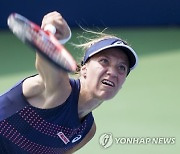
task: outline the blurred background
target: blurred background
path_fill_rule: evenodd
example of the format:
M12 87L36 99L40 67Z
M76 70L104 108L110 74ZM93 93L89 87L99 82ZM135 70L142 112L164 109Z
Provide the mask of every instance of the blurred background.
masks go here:
M93 30L98 31L108 28L105 32L114 34L126 40L137 52L139 56L139 63L137 68L131 72L119 94L109 101L104 102L100 107L93 112L97 127L97 131L94 138L84 147L76 153L79 154L103 153L112 154L167 154L180 154L180 124L179 120L180 114L180 94L179 90L180 84L180 26L180 0L153 0L149 1L137 0L128 0L124 1L116 0L110 0L106 1L100 0L83 1L57 0L46 1L0 0L0 92L1 94L20 80L32 74L37 73L34 66L35 56L35 52L31 49L19 41L9 30L7 26L7 18L10 13L15 12L21 14L31 20L40 25L43 16L47 13L55 10L61 13L67 21L72 29L72 39L65 46L77 60L82 56L82 52L78 51L72 47L70 43L79 43L78 36L83 34L82 30L79 26ZM139 138L154 137L175 137L175 144L116 144L115 142L108 148L103 148L99 143L99 137L105 133L111 133L114 137L135 137Z

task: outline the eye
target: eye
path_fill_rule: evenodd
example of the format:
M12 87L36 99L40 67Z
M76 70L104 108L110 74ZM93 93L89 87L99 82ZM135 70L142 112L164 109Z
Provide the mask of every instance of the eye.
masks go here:
M119 73L122 74L127 73L128 67L124 64L120 64L118 67Z
M106 58L100 58L99 63L103 65L108 65L109 64L109 60Z

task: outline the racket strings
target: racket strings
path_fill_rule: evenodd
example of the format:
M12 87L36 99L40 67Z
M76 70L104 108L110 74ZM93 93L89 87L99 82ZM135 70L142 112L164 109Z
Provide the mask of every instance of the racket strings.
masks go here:
M8 19L8 25L9 27L16 36L23 42L29 45L34 48L38 52L46 58L51 62L57 66L69 72L74 72L76 69L76 63L72 56L70 54L56 39L52 34L42 30L41 29L39 26L30 21L24 17L20 15L15 13L16 14L11 14Z
M26 30L27 29L26 24L21 23L21 21L18 21L16 20L12 17L11 16L8 20L8 24L13 33L16 34L17 37L24 42L25 42L26 38L25 36Z
M43 51L43 53L47 55L52 59L61 65L62 67L67 69L67 68L71 67L64 54L63 56L63 53L65 52L60 52L57 47L53 44L51 40L47 39L49 38L45 36L47 35L40 34L42 33L39 31L37 31L33 29L30 28L26 30L29 30L30 36L32 37L31 39L36 45L37 47L38 45L39 50Z

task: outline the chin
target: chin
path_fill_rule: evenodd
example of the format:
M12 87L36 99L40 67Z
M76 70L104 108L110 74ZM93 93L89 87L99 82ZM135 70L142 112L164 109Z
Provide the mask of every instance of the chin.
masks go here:
M109 100L113 98L115 96L108 96L110 97L106 97L105 100Z
M106 93L100 96L101 100L103 100L103 101L112 99L115 95L111 94L107 93L109 94Z

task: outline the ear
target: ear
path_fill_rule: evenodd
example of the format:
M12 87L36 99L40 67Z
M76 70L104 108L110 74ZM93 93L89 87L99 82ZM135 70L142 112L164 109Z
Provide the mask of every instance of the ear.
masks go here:
M81 76L85 78L86 78L87 68L87 64L84 64L81 68Z

